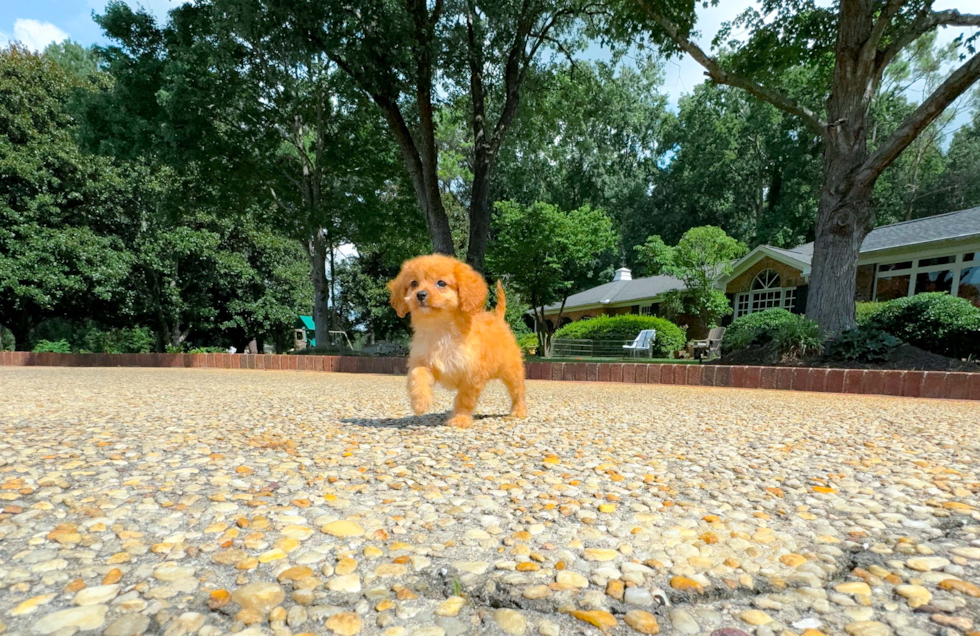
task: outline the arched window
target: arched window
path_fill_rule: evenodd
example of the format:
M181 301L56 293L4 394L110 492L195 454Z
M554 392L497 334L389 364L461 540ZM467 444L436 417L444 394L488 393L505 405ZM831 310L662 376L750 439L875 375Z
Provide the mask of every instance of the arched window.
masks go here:
M767 269L760 272L755 278L751 288L753 291L760 290L768 290L780 287L780 277L773 269Z
M780 275L774 269L764 269L755 276L748 292L737 294L735 300L735 317L772 308L783 308L794 312L795 304L796 287L783 288Z

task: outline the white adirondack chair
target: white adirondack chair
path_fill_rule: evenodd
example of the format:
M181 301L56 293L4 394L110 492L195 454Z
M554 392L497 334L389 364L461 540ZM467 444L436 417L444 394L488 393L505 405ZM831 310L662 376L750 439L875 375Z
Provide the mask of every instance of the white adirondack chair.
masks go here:
M635 356L640 351L645 351L649 354L652 353L652 344L655 340L656 335L656 331L652 329L647 330L642 330L631 344L623 345L624 349L629 351L631 356Z

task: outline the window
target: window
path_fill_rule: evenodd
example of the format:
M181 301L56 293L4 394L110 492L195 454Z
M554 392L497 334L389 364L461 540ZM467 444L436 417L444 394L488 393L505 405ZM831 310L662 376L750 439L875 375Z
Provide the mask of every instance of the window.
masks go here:
M917 273L915 287L915 293L940 292L951 293L953 286L954 272L950 270L942 270L938 271Z
M641 307L641 315L646 316L651 316L652 314L652 306L648 306L646 307Z
M875 300L880 301L886 301L901 297L908 296L911 278L909 274L889 277L878 279L877 284Z
M915 260L878 264L877 268L875 290L875 301L885 301L921 293L932 292L949 293L967 299L980 307L980 276L978 264L980 252L974 250L965 253L931 256Z
M980 306L980 267L976 266L960 270L959 286L957 295L961 298L965 298L977 306Z
M778 274L773 269L767 269L760 272L754 279L751 289L754 290L765 290L779 287L780 281Z
M783 291L783 308L791 313L795 313L796 301L796 288L789 288Z
M734 317L736 317L750 313L749 310L750 294L746 293L741 293L736 296L736 303Z

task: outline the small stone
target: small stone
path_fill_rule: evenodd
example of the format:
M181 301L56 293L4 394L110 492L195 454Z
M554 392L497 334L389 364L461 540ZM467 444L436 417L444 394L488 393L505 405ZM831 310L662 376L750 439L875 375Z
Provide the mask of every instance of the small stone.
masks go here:
M279 582L288 581L296 581L313 575L313 571L311 568L304 566L295 566L285 570L276 577Z
M616 579L612 579L607 583L606 594L609 596L619 601L623 601L625 594L625 587L623 581ZM587 580L586 585L587 587Z
M56 593L51 593L33 597L24 601L19 604L8 613L13 616L17 616L30 614L37 610L38 607L45 605L58 596Z
M304 624L308 619L308 614L306 609L300 605L293 605L287 613L286 622L290 627L295 628Z
M218 589L211 592L208 599L207 604L210 609L216 610L227 605L231 600L231 595L226 589Z
M625 589L624 602L630 605L645 607L654 605L654 599L650 592L645 588L641 587L630 587Z
M573 617L581 621L591 624L605 633L617 625L617 621L613 615L608 612L600 610L572 610L569 614Z
M258 582L247 585L236 590L231 595L231 599L244 609L252 609L266 615L273 608L280 604L285 597L285 593L282 587L278 584L266 582Z
M754 626L765 625L774 621L773 619L764 612L760 610L745 610L740 613L739 617L742 621Z
M473 574L480 575L484 574L489 568L490 564L487 562L456 562L452 565L457 569L461 571Z
M328 589L335 592L358 593L361 591L361 586L360 577L355 574L334 577L328 581L327 585Z
M980 560L980 547L958 547L951 550L952 554L968 559L975 560Z
M457 616L459 612L467 601L463 598L458 596L452 596L440 604L436 609L434 613L438 616L451 617Z
M329 523L321 527L321 531L332 536L342 538L363 536L365 532L364 528L354 522L346 520L337 520Z
M361 631L362 623L360 616L356 613L352 612L340 612L329 617L325 623L326 628L339 636L353 636Z
M943 626L952 627L961 631L965 632L969 630L974 626L971 620L965 617L957 616L948 616L944 614L934 614L929 617L931 621Z
M540 585L536 586L531 586L525 589L522 594L525 598L533 600L547 597L552 594L552 590L547 585Z
M153 577L160 581L171 582L184 577L193 576L195 572L195 568L191 567L185 567L173 565L164 565L154 570Z
M527 628L527 621L521 613L514 610L504 608L495 610L493 617L498 627L507 634L516 635L521 635L525 633Z
M117 596L120 589L120 584L114 584L112 585L105 585L88 588L83 589L77 592L73 598L73 603L79 606L104 604L113 599Z
M150 623L150 617L140 614L124 614L116 619L106 627L103 636L139 636L148 630Z
M624 621L632 628L639 633L649 635L655 635L660 633L660 628L655 616L643 610L631 610L625 614Z
M980 587L970 582L958 579L945 579L939 583L939 587L946 590L955 591L976 598L980 598Z
M621 554L615 550L607 549L585 549L583 553L583 558L588 561L602 562L606 562L614 560Z
M560 636L560 627L555 623L546 619L542 619L538 625L538 633L542 636Z
M669 612L669 618L673 628L682 634L697 634L701 631L699 626L691 614L683 610L675 609Z
M806 558L801 555L797 554L787 554L780 557L780 562L785 565L789 567L796 567L805 563L806 563Z
M863 582L846 582L835 586L834 589L838 592L845 594L849 594L869 596L871 595L871 590L868 584Z
M950 564L950 561L944 558L938 557L921 557L906 560L906 566L911 569L923 572L939 569L944 567Z
M89 605L62 610L48 615L35 623L32 628L33 633L44 635L53 633L61 629L74 627L81 631L99 629L104 623L106 614L109 608L105 605Z
M932 594L924 587L917 585L900 585L895 588L895 592L899 595L907 599L909 607L913 609L928 604L932 598Z
M699 593L699 594L705 592L702 584L695 580L681 576L676 576L671 579L670 584L672 588L684 591L693 591Z
M846 624L844 628L847 633L851 636L889 636L891 632L889 628L885 624L875 621L857 621Z
M123 572L118 568L114 568L107 572L102 581L102 585L109 585L117 583L121 580L123 576Z
M589 587L589 582L584 576L576 572L569 570L562 570L557 573L556 578L556 582L562 585L566 585L578 588L585 588Z

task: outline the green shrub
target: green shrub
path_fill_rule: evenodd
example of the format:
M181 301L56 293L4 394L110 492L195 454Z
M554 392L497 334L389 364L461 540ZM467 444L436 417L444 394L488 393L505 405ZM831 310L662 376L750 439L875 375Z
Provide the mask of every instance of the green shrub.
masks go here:
M831 343L829 352L832 357L845 360L861 362L879 362L887 360L891 351L903 344L901 340L887 332L868 327L860 327L843 333Z
M769 335L769 346L784 357L799 358L818 351L822 348L823 340L819 326L816 322L801 315L792 315L792 320L780 323Z
M855 307L856 319L858 326L864 326L888 304L885 302L857 302Z
M527 353L537 348L539 344L536 334L532 333L525 333L517 336L516 335L518 344L523 352Z
M33 349L34 352L39 353L71 353L71 347L68 341L66 340L51 341L42 339L37 342Z
M735 319L727 328L722 340L722 352L729 353L756 344L768 344L768 339L780 325L795 321L795 315L785 309L768 309L763 311L748 314Z
M194 354L221 353L227 353L228 349L224 347L196 347L188 350L187 353Z
M955 357L966 357L980 354L980 310L965 299L953 297L945 293L935 292L900 298L888 302L868 319L865 326L884 331L912 345L937 354Z
M656 337L652 347L652 356L657 357L668 357L686 345L686 335L684 330L664 318L634 315L621 315L619 316L600 316L593 319L571 323L557 330L553 338L601 340L633 340L643 329L656 329Z
M87 331L82 338L83 349L89 352L117 354L124 353L149 353L154 338L149 329L145 327L135 327L133 328L119 328L108 330L93 328Z

